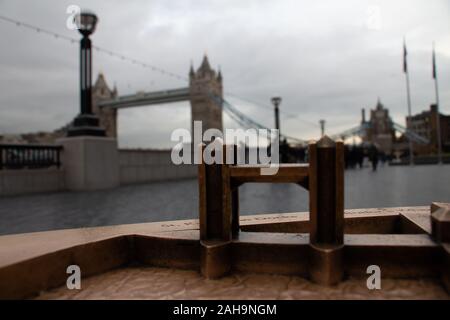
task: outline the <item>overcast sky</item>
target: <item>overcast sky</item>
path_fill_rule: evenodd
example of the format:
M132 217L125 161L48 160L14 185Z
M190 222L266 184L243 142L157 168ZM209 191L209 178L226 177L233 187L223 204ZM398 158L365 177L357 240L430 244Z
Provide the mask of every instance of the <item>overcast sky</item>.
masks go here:
M403 124L406 111L405 77L402 71L402 38L406 36L411 84L413 113L428 109L435 99L434 84L431 75L431 43L435 41L440 85L441 111L450 115L450 0L409 0L389 1L341 0L317 1L189 0L98 1L56 0L50 1L0 0L0 15L24 21L72 37L79 37L76 31L66 29L67 7L73 4L95 11L99 17L97 29L92 39L96 45L113 50L187 77L191 60L197 68L205 51L213 67L221 66L225 91L254 102L258 105L227 95L228 99L244 113L267 126L273 127L273 113L270 106L270 96L282 96L282 131L291 136L315 139L319 134L318 120L324 118L327 122L327 132L332 134L357 125L360 120L360 108L374 108L378 96L390 111L394 121ZM0 134L53 130L69 122L79 111L78 82L78 45L31 31L0 20L0 36L2 43L0 54ZM119 141L121 146L140 147L166 147L170 145L170 134L174 128L190 127L190 110L188 102L182 103L144 107L119 111ZM129 63L100 52L94 52L94 75L102 71L111 87L116 82L120 94L184 87L187 83ZM237 126L226 115L225 128Z

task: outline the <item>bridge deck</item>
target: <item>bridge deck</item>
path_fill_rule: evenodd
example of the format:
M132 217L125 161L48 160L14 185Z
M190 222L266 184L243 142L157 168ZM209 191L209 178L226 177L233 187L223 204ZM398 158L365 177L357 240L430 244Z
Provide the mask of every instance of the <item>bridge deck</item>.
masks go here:
M189 88L177 88L179 89L166 90L151 92L143 92L130 95L121 96L115 99L105 100L100 102L99 106L104 107L116 109L133 107L158 104L169 103L189 100L190 96Z

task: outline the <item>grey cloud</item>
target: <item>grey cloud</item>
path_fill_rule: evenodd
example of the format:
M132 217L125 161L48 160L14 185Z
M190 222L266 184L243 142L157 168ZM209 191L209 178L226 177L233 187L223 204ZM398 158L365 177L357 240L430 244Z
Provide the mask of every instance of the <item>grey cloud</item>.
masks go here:
M207 52L214 67L220 65L224 76L225 91L268 105L271 95L278 94L283 97L282 110L314 124L324 117L330 133L354 126L359 120L361 108L374 107L378 95L391 111L395 121L403 123L406 108L404 75L401 70L402 56L402 37L407 35L413 106L415 112L425 109L435 100L431 75L431 40L437 42L442 111L450 114L450 4L444 0L431 3L423 1L362 1L358 0L309 2L288 0L278 1L66 1L46 0L37 2L20 0L0 2L0 11L4 15L23 20L78 39L77 33L66 29L66 7L71 4L89 7L99 15L100 21L93 38L95 44L142 60L182 75L187 74L191 58L197 67L203 54ZM7 45L0 52L0 132L25 132L57 128L74 118L78 109L78 43L73 44L0 22L0 35ZM162 147L170 145L170 131L180 126L189 126L189 105L184 104L120 111L119 122L120 144L124 146ZM94 52L94 71L103 71L110 86L116 83L121 94L186 86L184 82L129 64L100 52ZM316 137L320 129L295 118L283 116L282 128L288 135L306 138ZM257 106L228 96L242 112L270 127L274 122L270 108ZM381 30L367 29L367 7L376 4L381 8ZM227 117L226 127L236 126Z

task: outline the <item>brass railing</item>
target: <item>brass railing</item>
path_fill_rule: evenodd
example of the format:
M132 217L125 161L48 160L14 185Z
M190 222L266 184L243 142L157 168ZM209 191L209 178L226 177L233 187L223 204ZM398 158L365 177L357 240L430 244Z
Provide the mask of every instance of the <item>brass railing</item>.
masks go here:
M214 256L207 251L215 250L219 252L220 243L226 244L239 237L239 200L238 187L244 183L295 183L309 191L310 231L310 243L318 248L319 253L322 246L339 249L343 245L344 223L344 146L342 142L336 142L325 136L316 143L311 143L308 148L309 164L278 164L278 171L272 175L261 175L261 169L265 166L257 165L216 164L206 164L202 161L199 167L199 202L200 239L206 251L205 255L202 259L202 272L209 277L215 277L226 272L227 264L222 261L220 264L208 258ZM227 159L227 153L233 150L236 164L236 146L228 146L224 145L222 154L223 160ZM221 253L222 258L227 255ZM204 150L204 145L202 149L202 155Z

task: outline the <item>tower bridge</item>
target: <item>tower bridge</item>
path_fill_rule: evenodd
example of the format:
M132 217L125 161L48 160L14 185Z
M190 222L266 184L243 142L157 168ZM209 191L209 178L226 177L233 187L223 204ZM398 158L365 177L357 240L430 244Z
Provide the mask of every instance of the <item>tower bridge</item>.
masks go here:
M196 71L192 65L189 72L189 83L187 87L147 92L143 91L128 95L118 96L116 89L111 90L106 83L103 74L100 74L93 88L94 113L100 117L100 123L105 129L108 136L117 137L117 110L121 109L186 101L190 101L191 115L191 130L195 121L202 121L202 131L213 128L222 130L223 126L222 115L224 111L243 128L270 129L247 116L223 97L223 80L221 72L212 69L207 56L205 55L201 64ZM364 109L361 124L329 136L333 139L346 139L353 136L359 136L363 142L375 143L387 154L391 152L395 138L395 132L402 134L407 138L418 144L425 144L430 143L427 139L395 122L390 118L388 110L378 101L376 107L371 112L371 118L366 122ZM281 134L279 138L305 146L307 141Z
M202 131L212 128L222 130L223 126L222 119L222 105L215 100L216 97L223 101L223 95L222 76L220 71L217 72L211 68L209 61L206 54L199 68L195 72L192 65L189 72L189 86L185 88L170 89L153 92L139 92L135 94L122 96L117 96L117 90L111 90L107 85L103 75L101 73L94 86L93 95L94 106L93 111L100 117L100 123L106 130L107 136L117 137L117 110L119 109L161 104L185 101L189 101L191 106L191 128L193 128L194 121L202 121Z
M371 111L370 119L366 120L365 113L365 109L362 109L362 118L359 125L330 136L333 140L340 139L345 140L346 138L357 136L361 138L362 142L374 144L383 152L386 154L390 154L401 146L397 143L395 134L398 133L402 134L407 139L417 144L425 145L430 143L428 139L401 125L393 121L389 114L389 110L378 100L376 106Z
M178 102L185 101L189 101L191 106L191 128L192 130L194 121L201 121L203 132L212 128L222 130L223 126L222 115L224 111L234 120L240 125L245 128L266 129L270 129L247 116L241 112L223 97L223 78L220 70L217 72L211 68L209 61L206 54L199 68L195 71L192 65L189 72L189 86L184 88L180 88L148 92L138 92L130 95L118 96L116 89L111 90L106 83L103 74L100 74L93 88L94 113L98 115L100 119L100 123L105 129L108 136L117 137L117 110L128 108ZM306 144L305 140L300 139L281 134L280 138L302 144Z

